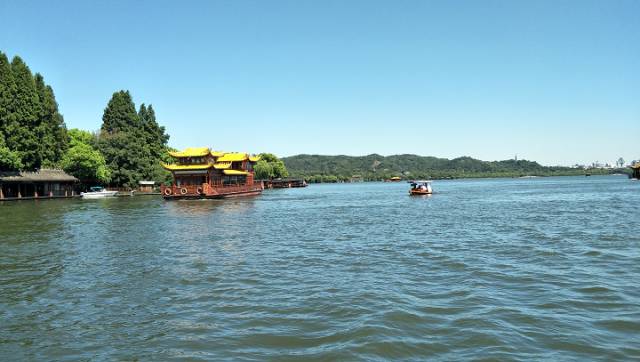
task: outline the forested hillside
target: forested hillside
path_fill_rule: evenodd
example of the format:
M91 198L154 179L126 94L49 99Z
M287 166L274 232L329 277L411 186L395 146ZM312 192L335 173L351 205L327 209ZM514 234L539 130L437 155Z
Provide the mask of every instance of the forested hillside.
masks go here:
M347 181L355 177L366 181L373 180L383 180L395 176L399 176L407 179L430 178L500 177L516 177L529 175L542 176L567 175L584 175L584 170L565 167L546 167L535 162L523 160L483 161L467 157L462 157L451 159L414 155L410 154L387 156L375 154L364 156L339 156L303 155L305 154L282 158L291 176L296 177L302 177L312 182L324 182ZM590 173L607 173L603 170L594 170Z

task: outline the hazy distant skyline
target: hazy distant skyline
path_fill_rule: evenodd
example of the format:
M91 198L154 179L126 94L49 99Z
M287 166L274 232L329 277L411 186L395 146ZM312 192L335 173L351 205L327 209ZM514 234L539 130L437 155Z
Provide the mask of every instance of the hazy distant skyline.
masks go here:
M210 146L216 149L274 153L282 157L301 153L362 155L377 153L384 155L408 153L448 158L468 156L485 160L527 159L550 165L640 159L640 1L315 1L83 2L0 1L0 49L10 57L18 55L53 87L68 128L98 130L105 105L115 90L129 89L138 107L142 102L154 105L159 122L168 129L171 147Z

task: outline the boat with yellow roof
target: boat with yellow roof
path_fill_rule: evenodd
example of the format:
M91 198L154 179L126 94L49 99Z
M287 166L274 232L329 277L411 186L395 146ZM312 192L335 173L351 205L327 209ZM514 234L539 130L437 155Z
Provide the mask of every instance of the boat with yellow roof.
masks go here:
M264 188L262 181L255 181L253 167L261 157L245 153L213 151L205 146L198 148L190 148L180 151L173 151L168 153L176 160L173 164L161 164L164 168L172 173L173 181L169 186L161 185L161 193L165 199L182 199L221 198L258 195Z

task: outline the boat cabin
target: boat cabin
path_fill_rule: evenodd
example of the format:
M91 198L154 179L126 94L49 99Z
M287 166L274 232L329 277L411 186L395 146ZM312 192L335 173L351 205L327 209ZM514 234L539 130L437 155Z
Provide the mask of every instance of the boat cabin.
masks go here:
M253 167L260 157L242 153L229 153L212 151L208 148L188 148L182 151L170 152L170 154L175 160L175 164L162 164L164 168L172 173L173 181L170 186L161 186L161 192L166 199L180 198L216 198L259 194L263 189L263 182L255 182Z
M410 181L411 187L408 194L412 195L429 195L433 193L432 187L431 185L431 181L427 180L421 180L417 181Z

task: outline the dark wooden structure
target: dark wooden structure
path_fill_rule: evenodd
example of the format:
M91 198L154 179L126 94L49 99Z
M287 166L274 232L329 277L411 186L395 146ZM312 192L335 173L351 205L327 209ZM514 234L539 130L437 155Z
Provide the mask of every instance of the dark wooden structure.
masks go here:
M34 172L16 171L12 172L0 171L0 200L48 199L53 198L60 198L77 196L74 190L74 186L79 180L61 170L51 169L42 169Z
M296 188L307 187L308 185L304 179L290 178L285 178L283 179L279 179L263 180L264 186L266 189L289 188Z
M228 153L212 151L208 148L189 148L183 151L170 153L176 160L176 164L163 164L163 167L171 172L174 180L170 186L161 185L161 193L165 199L227 198L232 197L258 195L263 191L264 187L262 181L254 181L253 165L260 159L256 156L251 156L245 153Z
M631 166L632 172L631 178L633 178L637 180L640 180L640 161L635 163Z

